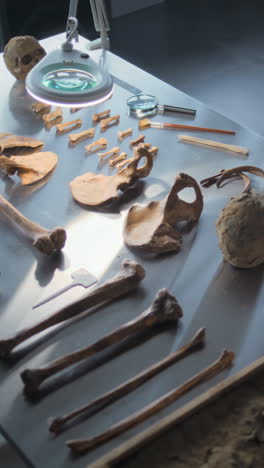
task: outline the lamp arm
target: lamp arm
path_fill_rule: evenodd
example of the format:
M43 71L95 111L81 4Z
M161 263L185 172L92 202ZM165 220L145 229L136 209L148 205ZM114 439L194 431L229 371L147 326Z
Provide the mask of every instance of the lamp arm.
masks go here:
M93 18L94 23L96 31L100 32L100 40L91 41L89 44L89 48L94 49L92 48L97 48L101 47L108 50L110 46L109 42L109 38L107 33L110 29L110 25L105 5L104 0L90 0L91 7Z

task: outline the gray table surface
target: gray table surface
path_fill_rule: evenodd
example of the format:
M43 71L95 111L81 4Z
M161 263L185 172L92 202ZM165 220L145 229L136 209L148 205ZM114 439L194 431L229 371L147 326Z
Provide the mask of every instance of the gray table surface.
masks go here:
M74 203L69 190L69 182L78 175L90 171L108 173L108 168L98 169L98 157L85 155L83 142L74 148L68 148L67 136L56 136L54 128L47 132L31 112L31 99L27 97L22 83L16 82L6 70L1 57L0 68L1 102L1 131L34 137L45 141L45 149L59 154L58 166L47 184L39 187L21 187L18 179L5 177L0 178L0 192L26 216L48 228L60 225L67 229L68 239L62 255L48 258L35 251L21 238L2 223L0 231L0 338L6 338L22 328L57 310L83 294L83 289L77 287L38 309L32 310L34 303L65 284L71 272L80 267L85 267L100 278L107 278L116 273L122 260L127 258L139 261L146 270L146 278L136 293L101 309L96 313L48 335L43 341L35 337L30 343L38 343L13 365L0 364L0 427L5 435L22 454L30 467L45 468L49 466L59 468L84 467L158 419L263 355L263 306L262 267L251 271L234 269L223 261L217 242L215 221L220 211L232 196L240 191L242 182L234 182L219 190L214 187L204 190L204 211L196 228L184 236L182 248L179 254L154 259L141 257L123 246L122 229L124 217L130 205L163 198L179 172L185 172L200 180L225 168L246 164L262 166L264 142L262 138L222 116L190 97L107 51L105 58L106 65L111 73L126 82L158 97L161 103L197 109L196 119L180 116L155 116L153 120L235 130L236 136L198 133L197 136L249 147L250 154L248 159L226 152L179 143L176 131L145 129L146 140L159 147L159 152L153 169L137 199L121 204L119 212L100 212L86 210ZM66 385L48 394L37 405L26 400L19 374L25 368L38 367L66 353L88 344L136 316L151 304L156 291L165 286L176 296L184 311L179 327L160 332L138 345L104 362L95 359L63 373ZM144 423L81 458L74 458L64 444L65 440L93 436L167 392L213 361L225 347L236 352L235 366L188 394L178 402ZM173 366L132 393L91 418L87 419L55 438L47 431L47 418L67 412L111 389L183 344L200 328L205 326L207 330L207 344L204 349ZM117 130L132 127L136 137L139 133L136 120L127 115L125 102L130 93L124 87L116 86L112 100L107 103L113 112L121 115L120 126L109 129L106 134L109 148L117 144ZM94 108L78 111L85 128L91 127L91 113L107 108L105 103ZM55 46L58 42L58 37L43 41L46 50ZM263 192L263 181L255 178L252 185ZM129 150L128 138L120 144L123 151ZM192 191L186 191L184 199L192 201ZM68 111L64 112L64 122L73 116ZM100 51L93 54L99 60ZM101 134L97 127L96 137Z

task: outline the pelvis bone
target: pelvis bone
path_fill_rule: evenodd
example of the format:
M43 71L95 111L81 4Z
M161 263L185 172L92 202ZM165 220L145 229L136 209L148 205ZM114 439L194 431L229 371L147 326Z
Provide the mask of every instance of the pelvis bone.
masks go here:
M43 179L54 170L57 164L58 157L55 153L49 152L40 152L25 156L12 156L8 158L4 156L0 156L0 171L4 172L8 175L14 175L16 171L21 180L22 185L27 185L38 182Z
M23 154L30 154L34 152L39 151L43 148L44 144L42 141L27 137L19 136L13 134L5 133L0 133L0 154L4 153L7 157L10 154L14 155Z
M108 176L101 174L95 174L90 172L76 178L70 183L70 186L73 197L79 203L90 206L98 206L110 203L118 199L118 189L123 191L134 184L138 179L148 176L153 166L153 160L151 154L143 147L136 148L134 157L127 167L119 171L115 175ZM146 158L146 162L142 167L138 167L139 163L142 158Z
M143 207L135 205L130 208L125 222L123 235L125 242L128 246L140 248L152 253L157 254L173 251L178 252L181 245L181 233L175 229L175 223L185 221L197 221L201 214L203 207L203 199L201 191L196 181L190 176L181 172L176 178L175 182L169 193L163 200L150 202L147 206ZM193 187L197 198L191 204L179 198L178 193L186 187Z

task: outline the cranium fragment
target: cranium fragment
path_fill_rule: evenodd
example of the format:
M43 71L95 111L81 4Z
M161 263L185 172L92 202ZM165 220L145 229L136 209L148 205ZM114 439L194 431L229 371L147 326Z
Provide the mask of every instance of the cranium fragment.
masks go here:
M130 208L124 226L124 238L125 242L128 246L143 249L151 253L158 254L169 252L178 252L181 245L181 233L176 230L175 226L177 222L188 221L197 221L201 214L203 207L203 199L201 191L196 181L190 176L181 172L176 178L175 182L167 196L162 201L152 201L146 206L135 205ZM179 198L178 193L186 187L192 187L197 197L191 204Z
M9 71L16 79L20 80L24 80L29 72L46 54L44 49L34 37L30 36L17 36L10 39L6 45L4 49L4 59L6 66Z
M231 200L228 204L222 211L217 220L216 225L219 245L224 257L227 262L236 267L243 268L252 268L264 262L264 196L251 193L243 193Z

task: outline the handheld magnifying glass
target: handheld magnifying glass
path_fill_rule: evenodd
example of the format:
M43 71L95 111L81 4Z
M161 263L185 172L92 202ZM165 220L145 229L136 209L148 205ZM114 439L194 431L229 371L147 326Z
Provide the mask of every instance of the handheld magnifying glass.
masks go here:
M139 118L149 115L162 114L165 112L172 112L186 114L195 116L197 110L191 109L178 107L167 105L160 105L158 100L155 96L143 94L136 94L127 99L127 103L129 115L133 115Z

